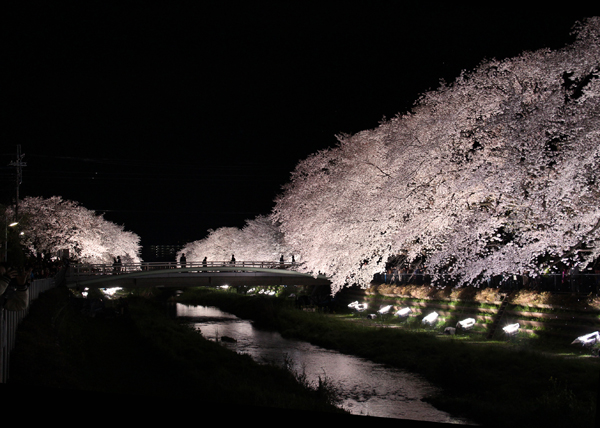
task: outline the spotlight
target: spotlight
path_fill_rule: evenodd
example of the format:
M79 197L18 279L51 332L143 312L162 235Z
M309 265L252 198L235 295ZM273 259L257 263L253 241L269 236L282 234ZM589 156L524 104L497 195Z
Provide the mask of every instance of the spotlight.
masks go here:
M405 308L398 310L395 314L396 316L401 317L408 317L411 312L411 310L409 307L405 307Z
M438 317L438 316L437 312L433 312L423 318L422 323L424 324L428 324L433 325L436 321Z
M516 324L511 324L504 327L503 328L503 329L505 333L510 335L515 334L517 333L520 326L519 323L514 323Z
M575 344L579 343L583 346L591 346L600 341L600 334L597 330L596 332L581 336L574 340L571 344Z
M378 312L380 314L384 314L389 312L389 311L392 307L392 305L388 305L379 309Z
M367 310L367 304L359 304L358 301L356 301L349 304L348 307L352 308L359 312L364 311L366 308Z
M474 326L476 322L475 319L471 318L468 318L458 322L456 328L461 328L465 330L469 330L470 329Z

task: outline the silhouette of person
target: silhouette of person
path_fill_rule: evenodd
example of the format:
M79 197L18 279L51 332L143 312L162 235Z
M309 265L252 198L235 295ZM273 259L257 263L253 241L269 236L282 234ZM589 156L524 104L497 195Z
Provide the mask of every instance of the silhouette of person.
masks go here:
M235 265L236 260L235 259L234 255L232 254L231 262L229 262L233 265Z
M180 263L182 268L185 268L186 266L186 260L185 253L182 253L181 257L180 258Z
M29 300L29 281L31 277L32 267L24 270L7 269L4 265L0 265L0 288L1 304L4 309L8 311L19 311L24 310L27 308Z

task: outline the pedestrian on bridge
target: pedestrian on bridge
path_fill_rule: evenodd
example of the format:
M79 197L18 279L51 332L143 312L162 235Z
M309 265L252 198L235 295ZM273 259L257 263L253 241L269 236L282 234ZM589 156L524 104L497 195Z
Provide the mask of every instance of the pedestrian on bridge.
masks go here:
M231 263L230 261L231 265L235 266L236 261L234 256L232 253Z
M182 268L185 268L186 266L186 260L185 253L182 253L181 257L180 258L180 263Z

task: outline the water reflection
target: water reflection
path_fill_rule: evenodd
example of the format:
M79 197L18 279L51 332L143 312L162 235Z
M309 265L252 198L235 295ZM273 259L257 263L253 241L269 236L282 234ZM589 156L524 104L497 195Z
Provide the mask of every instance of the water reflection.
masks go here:
M235 342L221 342L227 347L239 353L249 354L258 363L284 364L286 354L293 364L294 371L305 374L310 383L317 384L319 377L327 377L341 392L342 398L341 407L353 414L388 418L409 419L442 423L469 424L435 408L420 399L435 390L431 385L412 374L356 357L325 349L302 341L285 339L279 333L256 329L249 321L240 319L213 307L177 305L176 312L178 317L189 318L191 324L205 337L212 340L225 336L233 338Z

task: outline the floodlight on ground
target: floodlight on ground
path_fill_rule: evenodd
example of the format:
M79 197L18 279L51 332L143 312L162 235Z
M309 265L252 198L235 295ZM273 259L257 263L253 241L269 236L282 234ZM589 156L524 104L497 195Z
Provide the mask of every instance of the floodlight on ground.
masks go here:
M386 305L388 306L384 306L377 311L380 314L384 314L389 312L389 311L392 307L392 305Z
M574 340L571 344L580 344L583 346L591 346L595 344L596 342L600 341L600 334L597 330L596 332L581 336Z
M422 323L427 324L425 323L432 325L435 323L438 317L438 313L437 312L433 312L423 318Z
M504 327L503 326L503 330L506 334L510 334L509 335L517 333L520 326L519 323L515 323L513 324L508 325Z
M395 315L399 317L407 317L411 313L411 309L409 307L405 307L405 308L398 310Z
M466 330L472 328L475 324L476 323L475 319L471 318L468 318L458 322L456 327L459 328L459 327Z
M369 306L365 303L363 304L359 304L358 301L356 301L349 304L348 307L352 308L360 312L365 310Z

